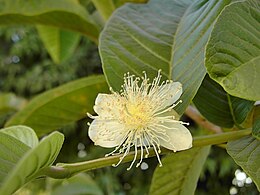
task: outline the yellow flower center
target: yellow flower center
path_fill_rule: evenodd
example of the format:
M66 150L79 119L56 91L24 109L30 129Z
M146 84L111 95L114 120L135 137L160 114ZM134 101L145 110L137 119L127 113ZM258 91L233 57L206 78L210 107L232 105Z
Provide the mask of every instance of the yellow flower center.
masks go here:
M139 102L139 104L133 103L128 103L130 104L126 105L126 109L127 115L125 119L126 124L132 127L134 127L134 129L140 129L147 126L151 119L150 108L146 101L142 101L144 102Z

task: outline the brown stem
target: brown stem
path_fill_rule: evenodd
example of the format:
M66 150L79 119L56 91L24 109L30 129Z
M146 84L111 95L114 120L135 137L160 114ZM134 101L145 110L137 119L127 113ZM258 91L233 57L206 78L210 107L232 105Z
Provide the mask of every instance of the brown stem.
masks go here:
M218 126L208 121L203 117L201 115L197 109L191 106L188 106L188 107L185 112L185 114L199 125L206 129L211 131L215 133L221 133L222 131L222 129Z

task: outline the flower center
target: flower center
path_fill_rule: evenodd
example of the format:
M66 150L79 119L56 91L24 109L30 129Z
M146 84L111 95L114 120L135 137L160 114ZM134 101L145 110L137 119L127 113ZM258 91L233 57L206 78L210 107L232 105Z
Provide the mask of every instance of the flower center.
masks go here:
M147 126L147 125L151 119L151 116L149 110L149 106L145 103L147 102L142 102L138 104L133 103L129 103L126 107L127 116L125 121L127 125L131 125L130 126L135 128L136 129L140 129Z

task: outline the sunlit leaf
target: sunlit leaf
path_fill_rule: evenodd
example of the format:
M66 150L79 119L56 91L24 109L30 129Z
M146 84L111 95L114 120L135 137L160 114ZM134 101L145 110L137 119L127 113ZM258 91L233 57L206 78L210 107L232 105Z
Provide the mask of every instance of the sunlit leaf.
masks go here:
M116 8L114 2L113 4L113 0L107 0L103 1L97 0L92 0L92 1L99 13L105 21L107 20Z
M0 115L5 114L8 112L13 111L17 111L21 109L26 104L26 100L22 98L18 97L11 93L0 93Z
M22 142L21 142L12 136L2 132L1 130L0 132L0 190L2 186L4 181L4 180L13 168L14 168L16 164L29 149L30 151L30 147L25 144Z
M1 186L0 190L0 194L10 195L23 185L29 181L35 178L40 171L46 167L50 166L54 161L59 153L64 140L64 136L58 132L53 132L53 133L44 138L37 146L32 149L27 151L24 156L17 160L15 166L13 166L11 171L5 177ZM14 144L11 148L15 148L16 151L17 149ZM8 134L3 134L6 135Z
M157 73L158 69L162 69L163 79L171 79L182 83L184 91L181 97L183 103L177 106L178 114L182 114L196 93L205 75L206 71L204 64L204 49L215 20L225 5L231 1L219 0L206 1L200 0L195 2L186 0L168 0L160 1L152 0L145 4L127 4L116 10L107 23L101 35L100 42L100 52L103 65L103 69L109 84L118 91L122 83L124 73L130 72L138 76L142 76L142 72L146 70L148 77L153 78Z
M238 98L230 95L226 92L224 90L220 85L211 79L206 75L196 95L193 100L194 103L202 115L207 119L213 123L222 127L232 128L235 125L240 125L246 118L248 114L253 108L254 102Z
M91 76L91 77L80 79L66 84L48 91L36 97L22 110L16 114L7 122L6 126L21 124L28 126L34 129L37 135L42 135L61 127L65 125L86 117L86 112L92 112L95 99L98 93L105 92L107 91L107 85L105 80L103 76Z
M79 2L75 0L33 0L29 1L25 0L0 0L0 24L8 25L13 24L40 24L63 28L70 30L79 32L87 36L94 41L97 42L99 31L87 12L83 6L81 6Z
M227 147L227 151L229 155L233 158L238 165L242 167L244 171L248 174L255 183L259 191L260 191L260 168L259 164L260 160L260 141L251 136L247 136L238 140L228 142Z
M253 100L260 100L260 88L259 86L260 80L260 14L259 9L260 5L260 1L254 0L248 1L238 2L231 4L224 9L217 21L212 32L206 51L206 66L210 76L220 84L229 94L246 99Z
M194 194L196 188L200 173L208 155L210 150L210 146L201 148L197 147L186 151L182 151L175 154L169 155L165 157L162 161L163 167L157 167L154 173L150 190L150 195L164 195L168 194L175 195L183 195Z
M54 27L39 25L38 24L37 29L39 34L48 52L52 58L55 63L58 64L65 61L71 57L78 44L80 40L80 35L77 33L69 31L64 30Z
M22 142L31 148L36 147L34 146L38 145L38 138L36 134L32 128L25 126L19 125L17 126L13 126L5 128L0 130L0 132L5 133L13 137Z

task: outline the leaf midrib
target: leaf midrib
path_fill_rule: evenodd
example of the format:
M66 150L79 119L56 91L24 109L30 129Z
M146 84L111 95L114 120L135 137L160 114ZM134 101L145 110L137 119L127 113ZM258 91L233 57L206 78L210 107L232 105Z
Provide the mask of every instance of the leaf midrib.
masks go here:
M173 43L171 49L171 57L169 61L169 73L168 75L170 76L167 78L171 80L172 78L173 62L174 53L176 41L176 36L178 33L180 29L179 27L181 23L181 22L184 18L184 15L186 15L186 13L189 8L192 4L191 2L189 5L183 13L182 16L178 16L182 19L180 19L178 24L177 24L175 33L173 35ZM179 2L177 0L175 1Z
M248 63L250 63L255 60L260 59L260 55L258 56L257 56L251 59L250 60L243 63L237 67L234 67L234 69L224 76L220 76L216 78L219 78L221 83L223 83L226 78L231 75L236 71L239 71L239 69L245 66L248 66ZM213 64L212 69L214 66Z

